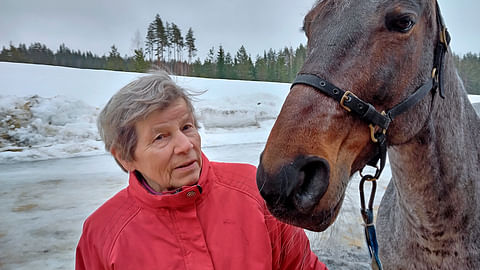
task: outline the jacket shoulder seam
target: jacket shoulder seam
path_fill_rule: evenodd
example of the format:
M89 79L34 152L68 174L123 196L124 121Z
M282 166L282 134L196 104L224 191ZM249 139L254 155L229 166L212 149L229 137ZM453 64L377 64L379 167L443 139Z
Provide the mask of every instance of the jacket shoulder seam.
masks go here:
M263 208L263 205L259 198L250 192L248 191L252 189L252 187L251 186L244 184L240 182L233 182L223 181L223 179L219 177L218 172L217 174L218 166L214 166L223 163L213 163L216 165L212 166L212 172L215 176L215 182L222 186L226 188L235 190L244 194L255 200L260 207ZM238 177L242 179L249 179L246 175L233 172L229 172L230 176ZM238 163L238 164L243 166L254 167L253 165L248 164L244 164Z
M137 207L137 210L134 211L130 216L130 217L125 220L123 225L118 230L118 231L114 236L112 241L111 246L108 253L108 257L106 258L111 258L114 248L121 234L127 225L140 213L141 209L141 207L139 207L134 204L132 204L129 208L128 210L132 208Z

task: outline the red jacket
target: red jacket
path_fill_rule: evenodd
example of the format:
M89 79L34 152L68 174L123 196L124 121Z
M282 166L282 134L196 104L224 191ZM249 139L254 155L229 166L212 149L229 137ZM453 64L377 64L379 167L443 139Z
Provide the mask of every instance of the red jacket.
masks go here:
M86 220L76 253L76 269L137 269L141 270L154 269L218 269L222 270L301 269L327 269L310 249L308 239L303 230L280 222L269 214L255 184L255 167L243 164L209 162L207 158L203 156L202 172L197 186L184 187L181 192L170 195L152 195L142 186L133 173L130 174L129 186L118 193L99 208Z

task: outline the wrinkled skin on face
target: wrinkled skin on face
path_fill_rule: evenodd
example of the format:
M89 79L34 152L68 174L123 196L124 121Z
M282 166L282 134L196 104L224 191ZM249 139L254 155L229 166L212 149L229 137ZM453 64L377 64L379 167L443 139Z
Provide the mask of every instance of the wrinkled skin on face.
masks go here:
M188 108L186 102L180 97L164 110L155 111L150 114L144 119L136 123L135 127L138 139L134 154L134 159L131 161L122 160L113 149L113 153L126 170L140 172L147 182L149 186L158 192L162 192L197 183L200 175L202 163L201 152L201 141L192 112Z

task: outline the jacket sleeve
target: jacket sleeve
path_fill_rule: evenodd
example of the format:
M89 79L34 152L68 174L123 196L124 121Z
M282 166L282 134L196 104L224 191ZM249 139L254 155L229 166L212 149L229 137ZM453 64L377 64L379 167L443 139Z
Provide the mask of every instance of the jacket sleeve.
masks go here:
M305 270L327 270L327 267L323 263L319 261L317 256L311 250L309 241L303 229L283 223L274 218L271 214L266 214L266 223L269 228L270 236L272 243L272 249L273 269L286 270L296 270L300 269Z
M75 270L96 270L105 269L104 265L103 265L97 250L94 248L94 244L89 239L87 231L84 226L84 229L82 235L77 246L75 260Z

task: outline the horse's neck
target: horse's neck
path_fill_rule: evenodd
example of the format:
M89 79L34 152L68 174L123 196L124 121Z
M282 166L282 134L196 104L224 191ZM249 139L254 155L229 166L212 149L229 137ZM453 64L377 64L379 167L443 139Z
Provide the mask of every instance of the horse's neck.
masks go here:
M444 86L446 98L442 100L437 95L431 118L422 130L411 140L405 144L389 147L388 151L392 170L392 180L396 188L399 210L405 219L413 225L435 231L447 222L451 224L461 224L467 216L476 218L479 206L477 198L480 191L480 121L469 104L468 97L460 88L462 87L450 60L444 75L446 80Z

